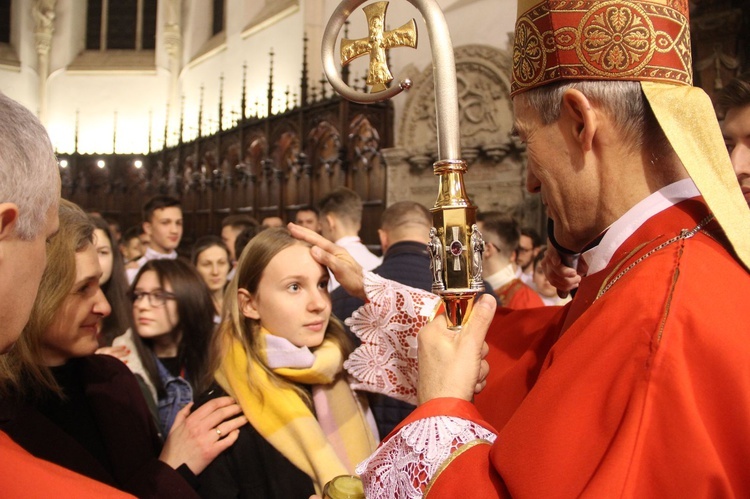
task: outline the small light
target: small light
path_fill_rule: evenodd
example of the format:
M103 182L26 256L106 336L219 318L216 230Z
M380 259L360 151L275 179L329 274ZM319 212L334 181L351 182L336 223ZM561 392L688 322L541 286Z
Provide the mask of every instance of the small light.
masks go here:
M59 166L64 169L65 167L66 169L68 165L68 161L65 159L63 159L59 161Z
M105 161L103 160L98 160L97 163L98 168L103 169L106 165Z
M144 163L140 160L135 160L134 162L134 166L137 170L138 169L142 168L143 164Z

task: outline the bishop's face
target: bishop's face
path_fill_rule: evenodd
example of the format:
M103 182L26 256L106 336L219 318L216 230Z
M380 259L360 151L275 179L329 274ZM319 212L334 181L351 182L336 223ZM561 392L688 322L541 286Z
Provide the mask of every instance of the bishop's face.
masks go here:
M566 119L564 109L558 121L544 125L536 112L528 106L525 98L515 97L514 102L515 127L521 141L525 143L527 152L527 190L532 193L539 193L548 215L554 221L554 236L561 245L573 251L579 251L601 231L599 216L601 187L598 176L591 165L586 165L578 143L572 136L573 127Z

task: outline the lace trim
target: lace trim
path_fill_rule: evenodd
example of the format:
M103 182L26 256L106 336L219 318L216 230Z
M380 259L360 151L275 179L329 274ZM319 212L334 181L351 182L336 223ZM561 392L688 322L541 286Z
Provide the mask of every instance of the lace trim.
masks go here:
M352 385L354 389L380 393L413 404L417 403L417 333L432 317L440 302L440 297L426 291L410 287L385 279L367 271L364 275L365 291L369 302L357 310L345 322L362 341L362 345L350 355L344 366L357 381Z
M443 464L453 456L455 452L468 444L479 441L494 443L496 435L478 424L460 418L445 416L440 416L422 419L406 425L395 435L387 441L371 456L357 466L356 473L362 477L367 498L421 498L435 477L443 468Z

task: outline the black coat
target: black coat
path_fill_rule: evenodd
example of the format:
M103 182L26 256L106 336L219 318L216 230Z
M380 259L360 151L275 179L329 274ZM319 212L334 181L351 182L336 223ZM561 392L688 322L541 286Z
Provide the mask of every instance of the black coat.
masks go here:
M198 489L202 497L213 499L229 498L300 499L307 499L315 492L312 479L292 463L261 436L249 422L240 428L238 440L214 460L198 477ZM222 388L216 385L196 400L196 407L212 399L227 395Z
M161 448L161 442L153 420L134 375L122 362L108 355L94 355L72 360L83 382L83 392L100 437L96 442L103 451L107 463L103 463L73 437L31 404L0 400L0 428L31 454L133 494L140 498L198 497L191 485L176 471L158 459ZM88 435L97 435L95 431Z

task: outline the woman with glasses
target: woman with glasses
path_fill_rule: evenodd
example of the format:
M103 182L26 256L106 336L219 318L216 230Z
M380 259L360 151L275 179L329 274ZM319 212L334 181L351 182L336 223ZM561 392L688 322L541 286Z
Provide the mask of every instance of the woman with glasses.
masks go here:
M47 244L47 263L29 321L12 351L0 357L0 430L33 455L135 495L141 498L198 497L190 484L216 456L235 442L245 418L236 416L241 409L228 397L209 407L205 405L191 413L191 407L184 408L176 417L173 428L163 445L134 376L122 362L108 355L93 355L98 346L102 320L112 311L99 285L102 272L94 242L94 227L86 215L74 204L62 199L59 209L59 230Z
M135 330L152 357L144 359L144 365L156 387L159 418L163 434L168 434L178 412L184 406L193 401L193 388L206 374L207 349L214 324L213 319L215 311L211 295L202 278L190 264L181 259L169 260L150 260L140 269L131 286L130 295L133 302L133 317Z

